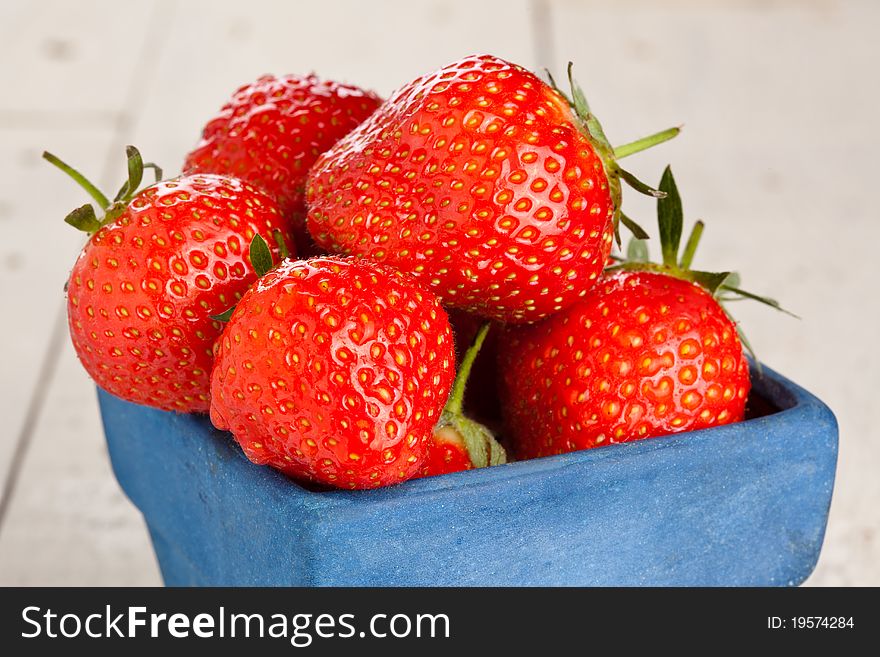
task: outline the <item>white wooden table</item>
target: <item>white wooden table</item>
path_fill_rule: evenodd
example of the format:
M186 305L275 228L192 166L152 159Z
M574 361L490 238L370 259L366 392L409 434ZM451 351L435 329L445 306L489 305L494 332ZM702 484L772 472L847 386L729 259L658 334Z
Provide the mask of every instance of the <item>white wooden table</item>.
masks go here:
M148 585L161 583L143 521L119 489L109 469L93 389L71 350L64 325L62 286L82 239L61 221L66 211L85 201L81 193L38 157L45 147L66 158L110 188L122 180L124 144L133 143L172 173L196 138L201 125L237 85L264 72L309 72L361 84L385 94L417 75L473 52L491 52L536 69L545 66L561 73L570 58L612 141L623 142L671 124L686 124L679 140L633 159L628 166L648 180L656 180L666 161L673 161L689 217L708 220L700 262L741 271L749 289L774 295L805 319L799 322L746 303L736 308L763 360L825 399L838 415L841 432L840 466L826 545L811 584L880 584L880 438L873 406L880 391L880 357L877 350L880 223L876 208L880 50L875 32L880 20L879 3L835 0L756 2L517 0L290 2L212 0L119 2L111 0L50 1L2 0L0 11L0 297L0 417L0 585ZM651 223L653 205L630 195L627 211Z

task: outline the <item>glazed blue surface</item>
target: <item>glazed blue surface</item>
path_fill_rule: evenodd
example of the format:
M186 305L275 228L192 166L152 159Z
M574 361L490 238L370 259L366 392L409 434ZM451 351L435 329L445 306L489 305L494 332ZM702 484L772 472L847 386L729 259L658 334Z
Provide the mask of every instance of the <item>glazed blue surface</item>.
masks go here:
M166 585L796 585L813 570L822 544L833 486L837 452L837 423L831 411L816 397L765 367L763 379L755 379L754 392L779 410L775 413L728 426L420 480L374 491L310 491L269 468L250 464L228 434L213 430L207 417L179 415L138 406L98 392L111 460L119 483L147 520Z

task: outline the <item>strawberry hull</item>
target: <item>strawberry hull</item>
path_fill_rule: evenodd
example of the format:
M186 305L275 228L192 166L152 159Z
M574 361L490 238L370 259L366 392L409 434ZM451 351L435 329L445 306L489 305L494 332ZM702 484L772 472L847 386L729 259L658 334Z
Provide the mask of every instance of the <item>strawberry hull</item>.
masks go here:
M767 368L762 379L755 378L754 391L769 414L728 426L419 480L372 491L310 491L272 470L249 463L228 434L214 430L206 417L181 415L139 406L98 392L111 460L120 485L146 518L166 585L797 585L812 572L822 545L834 481L838 436L835 416L819 399Z

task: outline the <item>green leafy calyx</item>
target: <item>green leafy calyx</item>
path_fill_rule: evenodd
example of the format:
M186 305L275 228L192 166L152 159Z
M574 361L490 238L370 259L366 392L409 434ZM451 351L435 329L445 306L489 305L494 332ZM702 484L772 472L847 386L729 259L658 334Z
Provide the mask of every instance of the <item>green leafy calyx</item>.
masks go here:
M103 214L100 218L94 206L89 203L74 210L65 217L65 222L90 236L119 217L139 190L145 169L152 169L155 175L155 183L162 179L162 169L153 163L144 163L138 149L130 145L126 149L128 177L111 201L90 181L78 171L50 152L43 152L43 158L64 172L86 191Z
M560 90L551 74L547 71L550 86L568 102L579 121L579 129L590 142L602 161L604 166L614 209L613 224L615 239L619 247L621 246L620 227L621 223L637 237L641 239L647 239L647 233L633 221L622 214L620 210L622 197L621 180L637 191L656 198L663 198L663 190L655 189L638 179L635 175L621 167L618 160L674 138L680 133L681 127L673 127L614 148L609 141L600 122L592 112L582 89L573 77L573 65L570 61L567 68L568 79L571 92L570 97Z
M680 247L684 223L682 201L671 168L667 165L657 189L663 194L657 200L658 229L662 255L662 264L650 262L647 244L642 236L635 235L627 246L626 258L606 271L650 271L669 275L696 283L711 293L730 317L729 311L723 306L727 302L746 299L757 301L792 316L797 317L783 308L776 300L745 291L740 286L740 275L732 271L712 272L692 269L692 263L705 227L704 221L696 221L682 251ZM737 327L741 341L760 367L757 357L741 329Z

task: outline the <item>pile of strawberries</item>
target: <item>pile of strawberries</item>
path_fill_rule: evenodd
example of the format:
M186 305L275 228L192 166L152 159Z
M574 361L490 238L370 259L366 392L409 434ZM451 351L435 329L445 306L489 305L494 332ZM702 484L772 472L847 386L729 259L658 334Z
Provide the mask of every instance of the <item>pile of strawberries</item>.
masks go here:
M492 56L473 56L416 79L385 100L360 89L307 76L264 77L239 89L206 128L179 176L162 181L162 170L128 147L128 178L112 200L56 156L45 156L81 184L94 200L69 214L66 221L91 235L70 273L67 289L70 332L78 357L97 385L120 398L169 411L209 414L215 426L230 431L249 459L304 481L344 488L371 488L414 478L504 463L510 454L525 459L742 421L751 383L739 330L719 302L736 296L777 304L739 289L736 274L697 271L690 268L703 225L698 221L684 247L681 201L669 168L655 190L619 166L619 159L675 136L677 128L616 148L611 146L569 71L571 97L522 68ZM662 263L648 262L645 230L621 212L622 183L657 198ZM634 234L624 255L610 255L623 225ZM142 188L148 169L157 181Z

